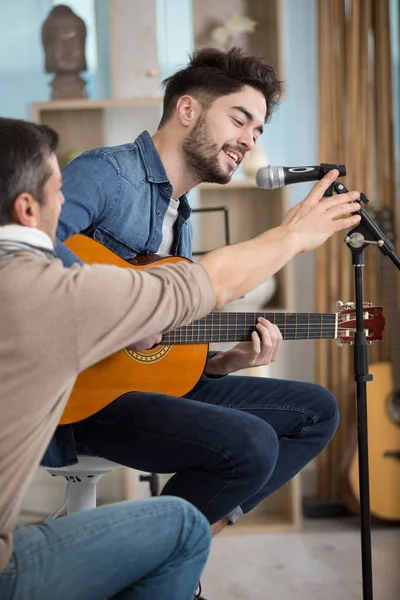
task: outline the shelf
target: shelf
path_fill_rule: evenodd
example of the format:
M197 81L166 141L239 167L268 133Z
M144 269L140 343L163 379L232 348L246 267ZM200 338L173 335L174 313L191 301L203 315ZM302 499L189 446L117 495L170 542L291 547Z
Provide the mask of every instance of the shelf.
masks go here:
M158 106L162 105L163 100L162 97L142 97L144 98L121 99L108 99L94 100L86 99L55 100L41 103L32 103L33 110L37 112L44 111L63 111L103 109L112 109L132 107L139 107Z
M74 99L55 100L50 102L36 103L32 104L32 117L34 122L48 125L58 132L60 140L57 155L62 168L74 157L87 150L104 146L112 146L132 141L145 129L152 131L157 125L160 117L163 99L159 97L139 97L127 99L108 99L96 100ZM127 130L130 136L127 140Z
M227 527L222 531L223 535L235 535L264 533L274 531L284 532L293 531L299 531L301 528L302 520L300 506L298 499L300 498L300 476L296 477L263 501L250 512L243 517L232 527Z

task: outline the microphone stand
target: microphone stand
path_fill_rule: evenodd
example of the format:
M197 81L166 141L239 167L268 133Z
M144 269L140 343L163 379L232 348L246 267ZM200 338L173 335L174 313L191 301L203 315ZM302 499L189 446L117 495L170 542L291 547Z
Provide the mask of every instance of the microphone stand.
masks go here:
M367 404L366 383L374 378L368 372L368 347L363 322L363 291L362 268L364 264L364 249L371 244L376 245L382 253L390 258L396 267L400 270L400 259L395 250L394 246L368 214L361 204L360 210L356 213L361 215L361 222L345 236L344 241L351 251L355 280L356 329L354 343L354 374L356 385L359 477L360 499L361 536L363 600L373 600L372 556L371 547L371 523L369 477ZM347 188L341 183L333 183L332 188L338 195L348 192ZM365 194L361 193L360 200L366 205L369 201ZM331 195L329 190L327 195Z

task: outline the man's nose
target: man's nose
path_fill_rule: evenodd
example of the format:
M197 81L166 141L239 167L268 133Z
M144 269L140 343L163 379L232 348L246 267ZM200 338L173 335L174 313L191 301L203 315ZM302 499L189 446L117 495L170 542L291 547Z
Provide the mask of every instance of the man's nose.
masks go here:
M248 151L252 149L255 143L254 138L253 132L251 129L250 131L242 132L238 140L239 144L241 145Z

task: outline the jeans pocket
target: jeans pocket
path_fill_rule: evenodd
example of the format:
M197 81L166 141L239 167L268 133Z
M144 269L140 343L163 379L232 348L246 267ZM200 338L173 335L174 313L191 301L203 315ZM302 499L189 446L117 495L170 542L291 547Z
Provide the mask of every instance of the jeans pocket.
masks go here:
M4 570L0 574L0 596L1 600L19 600L16 594L17 572L17 567L15 555L13 554L10 559Z

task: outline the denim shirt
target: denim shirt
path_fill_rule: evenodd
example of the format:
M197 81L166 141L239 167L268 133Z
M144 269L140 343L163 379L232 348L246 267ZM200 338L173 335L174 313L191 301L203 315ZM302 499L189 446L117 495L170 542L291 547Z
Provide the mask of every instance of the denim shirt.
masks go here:
M81 232L98 241L124 259L131 258L139 254L156 253L161 245L163 220L171 199L172 188L159 155L148 132L144 131L133 143L87 151L67 165L63 170L63 190L66 200L61 213L57 234L57 253L67 267L77 259L61 243L75 233ZM192 246L192 227L189 219L191 211L185 194L180 199L173 246L170 253L191 258Z
M105 147L85 152L63 168L63 191L66 201L62 208L57 234L56 253L66 267L80 261L62 242L76 233L82 233L98 241L124 259L131 258L139 254L156 253L161 245L163 220L172 195L172 188L159 155L148 132L144 131L133 143L112 147ZM42 460L44 466L57 467L77 463L77 455L72 426L64 425L58 427ZM192 228L189 220L191 209L184 194L179 198L180 202L171 253L191 258L192 246Z

